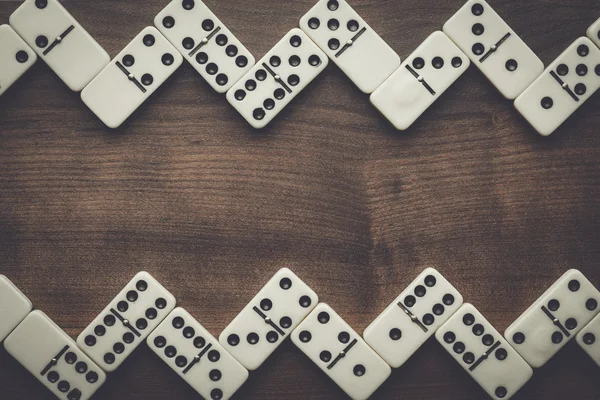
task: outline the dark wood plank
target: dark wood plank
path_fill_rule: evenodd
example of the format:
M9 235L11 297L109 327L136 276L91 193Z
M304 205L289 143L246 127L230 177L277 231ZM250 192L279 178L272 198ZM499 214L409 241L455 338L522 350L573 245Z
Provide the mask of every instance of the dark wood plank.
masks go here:
M600 287L600 135L600 96L596 96L550 138L540 138L473 66L408 132L397 133L333 64L264 131L254 133L221 96L217 94L186 64L119 130L108 131L41 61L0 100L0 273L5 274L74 338L138 270L147 270L157 278L216 336L278 268L289 265L360 333L425 266L438 267L501 332L567 268L578 268ZM527 2L492 0L492 5L548 64L600 15L600 4L595 0L534 0ZM377 392L377 399L480 399L486 395L433 340L429 342ZM462 6L462 0L352 0L352 4L403 58ZM343 393L288 341L245 384L238 399L343 399ZM313 4L312 0L285 2L270 0L205 1L258 58L283 36ZM67 8L114 57L166 4L167 0L123 1L64 1ZM143 345L95 396L100 399L146 399L191 398L195 393ZM597 368L573 342L535 376L515 399L600 399ZM0 349L0 386L5 399L51 398L43 386ZM19 2L0 1L0 21L5 22Z

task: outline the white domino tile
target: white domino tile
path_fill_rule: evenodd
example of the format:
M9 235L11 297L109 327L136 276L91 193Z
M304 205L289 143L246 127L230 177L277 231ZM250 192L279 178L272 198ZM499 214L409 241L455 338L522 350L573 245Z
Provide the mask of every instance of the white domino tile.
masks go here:
M8 335L32 310L32 302L5 276L0 274L0 342L2 342Z
M514 99L526 89L542 72L544 68L542 61L537 56L505 21L498 14L485 0L468 0L462 8L444 24L443 30L463 51L501 93L505 97L510 100Z
M586 326L600 311L600 293L580 271L572 269L568 271L560 278L521 315L505 330L505 336L508 341L530 365L536 368L542 367L548 361Z
M30 313L25 319L7 338L4 344L7 351L58 398L66 400L85 400L90 398L106 380L106 376L102 369L80 350L74 341L43 312L37 310Z
M315 6L300 19L300 27L329 57L350 79L363 93L370 94L388 78L400 65L400 57L367 23L345 0L319 0Z
M201 0L173 0L155 17L154 24L161 32L179 51L193 67L211 86L217 93L224 93L244 75L255 63L255 58L214 13Z
M165 319L147 338L147 343L150 349L154 352L185 381L191 386L205 399L225 400L230 398L248 378L248 371L220 345L218 341L193 317L184 308L176 308Z
M433 33L420 45L384 83L371 94L370 99L372 104L399 130L406 130L467 70L470 64L469 59L441 30Z
M37 55L9 25L0 25L0 96L5 93L7 89L21 77L37 60Z
M596 45L596 46L600 48L600 18L598 18L588 29L587 31L587 35Z
M281 268L220 334L219 339L221 345L249 370L254 370L261 366L266 360L279 346L318 303L318 296L312 289L288 268Z
M81 93L82 100L99 119L107 126L114 129L120 126L180 67L183 61L183 57L155 27L145 27Z
M143 271L136 275L88 326L82 332L77 339L78 346L84 351L99 365L107 372L115 371L133 352L175 307L176 302L175 297L147 272Z
M73 91L81 91L110 61L109 55L57 0L25 0L22 4L10 17L10 24L14 29L63 81Z
M445 278L442 274L433 268L427 268L366 328L363 335L366 342L390 365L395 368L401 367L436 331L447 320L459 309L463 302L463 297Z
M509 400L532 378L533 370L527 363L509 344L472 304L464 304L436 333L436 338L443 347L460 365L488 394L492 398L498 400ZM473 398L480 398L472 394Z
M364 400L370 397L391 375L391 368L330 306L321 302L294 331L291 336L293 343L304 353L326 374L353 400Z
M600 368L600 313L595 318L578 333L576 337L576 341L581 347L594 361Z
M227 92L227 100L254 129L261 129L267 125L303 90L324 70L328 63L328 58L308 37L302 30L296 28L287 33L274 47Z
M541 136L547 136L551 134L557 129L597 91L600 86L600 50L586 37L581 37L571 44L555 61L551 63L541 76L516 99L514 105L517 110Z

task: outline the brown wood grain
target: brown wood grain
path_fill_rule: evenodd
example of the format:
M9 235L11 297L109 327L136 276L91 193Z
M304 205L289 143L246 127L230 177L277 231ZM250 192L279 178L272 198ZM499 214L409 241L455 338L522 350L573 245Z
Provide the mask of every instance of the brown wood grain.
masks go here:
M501 332L568 268L578 268L600 287L600 112L600 95L592 98L550 138L540 138L474 66L407 132L396 132L333 63L264 131L256 132L186 64L118 131L108 130L40 60L0 101L0 270L74 338L139 270L149 270L213 335L217 335L278 268L288 265L360 333L425 266L437 267ZM598 0L491 0L491 4L548 65L600 15ZM430 340L403 368L396 370L373 398L380 399L485 399L485 394L434 340ZM351 4L404 59L462 5L462 0L352 0ZM287 340L242 387L237 399L344 399L343 392ZM259 59L312 7L313 0L205 0L208 5ZM167 4L167 0L80 1L64 1L64 5L113 57ZM193 399L196 393L142 344L96 395L97 399ZM518 400L600 399L599 370L575 343L570 343L514 398ZM50 393L1 348L0 353L0 399L50 399ZM19 2L0 1L0 23L6 23Z

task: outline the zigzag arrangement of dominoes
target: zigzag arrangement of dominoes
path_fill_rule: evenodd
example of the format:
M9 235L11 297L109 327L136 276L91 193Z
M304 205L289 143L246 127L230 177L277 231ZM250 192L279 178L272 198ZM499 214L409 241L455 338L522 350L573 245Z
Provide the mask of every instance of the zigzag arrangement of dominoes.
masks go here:
M40 310L32 311L32 304L22 292L4 276L0 274L0 339L9 353L59 398L70 400L89 399L106 380L106 373L114 372L145 339L149 348L203 397L214 400L230 398L250 376L248 370L258 369L287 337L342 389L352 399L367 399L391 375L391 368L400 368L433 334L442 346L493 399L510 399L533 375L533 368L540 368L574 337L581 347L600 365L600 293L580 271L572 269L566 272L501 335L472 304L464 303L462 295L435 269L427 267L366 329L362 337L356 332L304 282L289 269L283 268L276 273L216 339L186 310L176 306L176 298L147 272L139 272L74 341Z
M301 91L324 70L330 58L363 93L370 94L371 103L399 130L405 130L474 63L507 99L513 100L516 108L538 133L545 136L550 135L589 98L596 92L600 85L600 18L588 29L587 36L578 38L545 70L542 61L484 0L469 0L443 27L443 31L434 32L403 62L387 43L343 0L320 0L300 21L300 28L292 29L258 62L222 22L199 0L174 0L155 17L154 26L145 28L111 62L109 56L57 0L27 0L10 16L10 25L0 26L0 95L34 63L39 55L72 91L80 91L83 102L110 128L117 128L161 85L176 71L185 58L218 93L226 93L227 100L253 128L262 129Z

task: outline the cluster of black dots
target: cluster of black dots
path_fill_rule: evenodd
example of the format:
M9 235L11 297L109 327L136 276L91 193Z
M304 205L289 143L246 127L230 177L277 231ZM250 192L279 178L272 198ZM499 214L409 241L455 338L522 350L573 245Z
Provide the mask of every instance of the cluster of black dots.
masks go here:
M245 68L249 61L246 55L238 55L240 49L234 44L228 44L229 39L225 33L219 33L220 27L215 28L215 24L212 19L208 18L202 21L201 26L205 32L211 32L211 34L200 43L196 43L194 39L190 37L185 37L182 41L183 48L190 51L189 56L194 57L197 63L201 65L205 65L205 69L208 74L215 77L215 82L220 86L225 86L229 81L229 77L224 73L219 73L219 68L216 63L210 62L208 54L199 50L215 35L215 43L219 46L224 48L224 52L228 57L235 58L235 65L240 68ZM176 21L173 16L165 16L162 21L162 25L167 29L171 29L175 27ZM195 8L194 0L182 0L181 7L185 10L189 11Z
M144 331L148 326L148 320L153 320L157 318L159 310L165 309L167 305L166 299L160 297L155 300L155 307L149 307L145 312L145 318L140 318L135 321L135 327L127 320L120 316L119 312L124 313L129 309L129 304L137 301L140 292L146 291L148 287L147 281L140 280L136 282L136 290L131 290L126 293L126 299L122 300L117 303L117 310L111 310L111 314L106 315L103 320L103 324L97 325L94 329L94 335L90 335L86 336L84 341L87 347L91 347L95 346L97 342L97 337L101 337L105 335L107 329L115 325L118 318L121 322L129 331L124 333L122 337L122 342L116 342L113 346L113 352L107 352L103 357L105 363L112 364L116 361L116 355L122 354L125 350L125 345L133 343L136 337L140 336L138 331Z
M351 335L346 331L340 331L337 336L338 341L345 346L342 352L340 352L336 358L332 362L332 353L327 350L322 350L319 355L319 358L323 363L328 364L327 369L333 368L341 358L345 357L352 348L357 342L357 338L350 341ZM354 375L358 377L366 375L366 368L362 363L357 363L352 368ZM318 314L317 319L320 324L324 325L328 324L331 318L329 312L323 311ZM299 333L299 339L304 343L309 343L312 339L312 334L308 330L304 330Z
M327 22L327 28L332 32L337 32L341 25L339 19L335 18L330 18ZM360 25L358 21L354 19L350 19L346 25L347 30L352 33L356 32L360 29ZM309 19L308 24L309 28L315 30L319 29L321 26L321 22L320 18L314 17ZM339 49L341 45L340 40L334 37L328 41L328 46L330 50L335 51ZM333 12L337 11L339 7L339 2L336 0L330 0L327 4L328 9Z
M53 42L47 49L47 47L50 43L48 37L44 35L37 36L35 41L36 45L41 49L45 49L43 54L46 55L57 45L74 29L74 25L70 25L58 38L56 38ZM35 4L38 9L42 9L46 8L48 4L46 0L36 0Z
M193 346L199 350L199 354L190 362L187 357L181 355L177 355L178 352L176 347L172 345L168 345L167 339L163 336L157 336L154 340L154 345L159 349L164 349L165 356L170 359L174 359L175 365L179 368L184 369L183 374L187 373L205 354L209 362L214 363L218 362L221 357L220 351L214 349L210 350L211 345L207 345L206 339L200 335L196 336L194 328L186 325L184 319L179 316L175 316L171 322L173 328L181 332L182 336L187 339L193 341ZM208 378L213 382L219 382L222 377L222 372L217 368L211 368L208 374ZM216 388L211 390L210 396L212 400L219 400L223 398L223 393L221 389Z
M277 324L264 314L262 311L266 312L271 310L273 306L272 300L268 298L263 298L259 304L260 309L254 307L254 311L273 329L266 332L265 339L270 343L275 343L286 334L282 329L288 329L293 325L293 321L291 317L285 315L280 318ZM246 337L247 344L254 345L259 344L260 338L258 333L254 332L250 332ZM227 341L230 346L235 347L239 345L241 341L239 335L234 333L227 336ZM298 304L303 308L308 308L311 306L312 302L311 298L306 295L301 295L298 300ZM279 285L280 289L286 291L292 287L292 281L286 277L280 280Z
M412 318L414 316L410 310L417 304L419 298L423 298L427 292L427 288L432 289L437 285L437 278L433 275L427 275L424 279L423 284L417 285L413 291L414 294L407 295L400 304L398 304L415 322L419 321L418 318ZM442 316L446 311L446 307L452 306L455 302L455 296L447 292L442 298L442 303L436 303L432 308L432 312L424 314L421 319L422 324L426 326L431 326L435 321L436 317ZM396 327L390 329L389 336L391 340L396 341L402 339L402 332L400 328ZM427 329L422 326L423 331Z
M583 96L587 91L587 87L584 82L579 82L574 85L572 91L568 85L567 86L563 85L563 79L573 72L567 64L561 63L556 69L556 73L552 72L553 76L564 89L576 102L580 100L577 96ZM575 74L583 79L588 75L589 69L587 65L583 63L579 63L574 68ZM541 106L545 109L551 109L554 105L553 99L549 96L544 96L541 101ZM577 47L577 53L582 59L589 55L590 50L588 46L584 44ZM600 76L600 64L595 66L595 74Z
M204 66L208 75L213 76L217 85L224 86L228 84L229 78L226 73L219 72L219 66L210 60L208 54L200 49L215 35L215 43L222 48L226 55L235 59L235 65L240 68L245 68L249 61L247 56L239 54L239 48L234 44L228 44L230 38L224 33L219 33L220 27L215 28L215 22L207 17L200 24L203 30L211 33L198 44L192 37L185 37L182 41L183 48L190 51L189 56L194 57L197 63ZM240 89L233 94L237 101L244 101L248 92L255 91L259 83L267 78L267 70L284 88L277 88L271 97L264 99L262 106L253 109L253 119L263 120L267 113L276 107L276 102L284 99L291 92L291 88L300 84L300 77L296 74L291 74L287 79L287 83L265 65L266 69L259 69L256 73L255 79L248 79L245 84L245 90ZM565 64L560 64L552 75L575 101L587 92L587 86L583 81L572 85L566 85L562 79L574 71L579 77L587 76L590 68L584 62L571 67ZM126 54L117 65L144 94L147 87L152 85L154 81L152 74L148 73L143 74L139 82L126 68L134 67L135 59L131 54ZM509 38L509 33L488 49L479 41L470 48L473 54L480 57L480 63L494 53L501 44ZM309 29L318 30L324 25L334 34L339 31L341 24L339 19L333 17L328 19L325 25L319 17L311 17L308 23ZM48 52L75 27L71 26L48 47L50 41L44 34L36 38L36 45ZM346 24L346 29L350 32L356 33L355 40L365 28L359 31L361 27L357 20L351 18ZM487 31L483 23L477 22L472 25L471 30L474 35L481 36ZM554 108L554 101L551 96L543 96L540 102L541 108L548 109ZM174 29L177 20L172 16L166 16L161 23L167 29ZM475 3L470 10L475 17L481 17L485 10L482 4ZM338 38L332 37L328 42L329 50L336 51L343 45ZM505 68L509 71L516 71L519 66L515 58L508 58L505 63ZM166 66L172 65L174 61L173 54L165 53L160 60ZM193 10L196 5L194 0L182 0L181 7L185 10ZM16 60L20 63L28 62L29 56L25 51L17 51ZM300 57L294 55L287 61L292 68L297 67L302 63ZM329 0L326 8L335 13L339 8L339 1ZM579 57L585 57L590 53L587 45L580 45L577 50ZM316 67L322 63L318 55L311 55L308 61L310 65ZM145 46L152 47L156 41L153 35L146 35L143 40ZM269 61L270 67L277 68L282 64L282 60L275 55ZM416 58L413 63L414 69L420 69L426 66L422 58ZM48 0L36 0L35 5L40 9L47 8ZM294 47L300 47L302 40L296 35L289 43ZM443 68L444 60L434 60L432 64L435 69ZM452 66L459 68L463 61L457 57L452 60ZM350 39L336 55L336 57L353 43ZM600 63L594 67L595 74L600 76Z
M556 312L560 310L561 306L560 301L556 299L550 299L542 309L548 318L552 320L556 327L556 331L552 332L551 339L554 344L559 344L563 342L565 336L569 337L571 336L570 332L576 329L579 324L575 317L565 317L564 327L562 324L554 322L551 312ZM513 342L517 345L523 345L526 341L526 335L522 332L516 332L512 338ZM598 301L592 297L586 300L585 306L588 311L595 311L598 307ZM568 284L568 288L570 292L574 293L578 292L581 286L580 282L574 278Z
M445 63L444 59L439 56L435 56L431 61L432 67L436 69L440 69L444 67ZM423 69L426 65L425 60L421 57L416 57L412 63L413 68L418 70ZM452 67L457 68L461 67L463 63L463 59L457 56L452 58L451 63Z
M476 368L480 362L488 358L493 351L495 359L499 361L504 361L508 358L508 354L507 350L501 347L499 342L490 333L485 333L485 329L483 325L476 322L475 316L470 313L466 313L463 317L462 321L465 326L471 329L472 333L477 337L481 337L481 342L489 350L477 360L473 352L467 351L465 343L458 341L456 334L452 331L447 331L443 336L444 342L452 346L452 351L458 355L462 355L462 359L465 364L469 366L469 370L472 371ZM496 397L501 398L505 398L508 394L507 388L503 386L498 386L495 390Z
M278 68L282 65L283 61L279 56L275 55L268 60L269 65L263 64L263 68L258 69L255 74L255 79L251 78L247 79L244 85L246 89L239 89L234 94L235 99L241 102L245 100L249 92L255 91L258 86L258 82L264 82L269 74L283 87L275 89L272 96L264 100L262 106L253 110L253 117L257 120L261 120L265 118L266 112L274 109L276 105L276 100L282 100L286 97L286 93L292 93L292 87L296 87L301 83L301 79L299 75L293 73L289 75L285 81L270 68ZM299 67L303 61L300 56L294 54L287 59L287 64L293 69ZM302 45L302 37L293 34L288 43L294 48L300 48ZM321 59L318 55L314 54L308 57L308 64L313 67L319 67L322 63Z
M135 76L128 71L125 67L129 68L135 66L135 60L134 56L130 54L127 54L122 57L122 64L117 62L117 65L128 78L133 81L140 90L145 93L146 91L145 87L152 85L154 78L150 73L146 73L141 76L141 84L136 80ZM145 47L152 47L156 42L155 36L151 34L147 34L141 39ZM174 56L170 53L166 53L162 55L161 60L162 64L166 66L171 66L174 61Z
M493 53L494 53L501 44L509 38L510 34L507 34L487 50L482 43L478 42L473 45L471 50L474 55L483 57L478 61L482 62ZM476 36L482 36L485 32L485 26L481 23L475 23L471 29L472 33ZM505 67L507 70L512 72L518 70L518 62L512 58L508 58L505 63ZM477 3L472 6L471 11L474 16L481 17L484 13L484 8L481 4Z
M65 380L61 380L60 375L57 371L50 369L46 375L46 379L51 383L57 383L57 389L62 393L67 393L67 400L80 400L82 393L78 388L71 389L71 384ZM76 354L72 352L67 352L64 357L64 361L69 365L73 365L76 372L80 374L86 374L85 378L87 382L92 384L97 382L99 378L98 372L90 371L87 363L83 361L78 361L78 358ZM59 361L53 360L53 364L55 365Z

